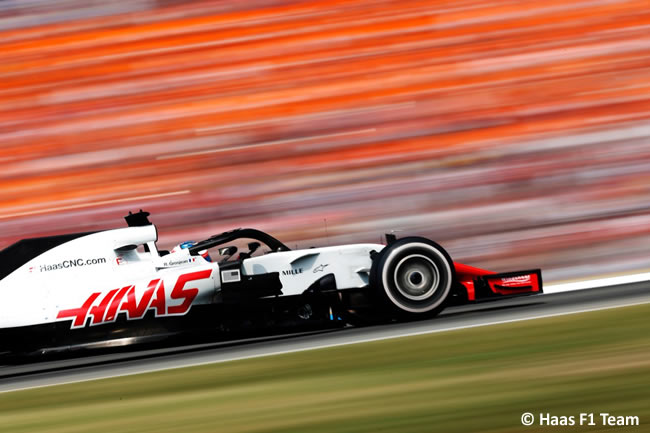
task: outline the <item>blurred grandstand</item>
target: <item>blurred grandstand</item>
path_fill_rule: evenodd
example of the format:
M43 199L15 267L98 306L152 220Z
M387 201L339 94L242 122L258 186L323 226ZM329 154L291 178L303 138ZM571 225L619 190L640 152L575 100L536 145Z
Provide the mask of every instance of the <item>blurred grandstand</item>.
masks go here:
M457 0L177 1L134 0L126 2L63 0L3 0L0 11L0 248L23 237L120 226L127 210L147 209L159 227L163 247L241 226L259 226L294 246L379 240L379 235L392 229L428 236L445 245L457 260L499 270L542 266L548 281L650 267L650 9L647 1Z

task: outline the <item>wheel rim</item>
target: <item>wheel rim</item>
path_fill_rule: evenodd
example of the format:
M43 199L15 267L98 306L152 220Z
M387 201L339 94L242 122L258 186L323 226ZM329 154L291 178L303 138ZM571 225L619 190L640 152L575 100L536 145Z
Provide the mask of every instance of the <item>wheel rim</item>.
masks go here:
M443 304L450 292L453 282L453 262L439 247L423 242L410 242L391 247L381 262L380 276L381 280L381 288L393 306L407 313L421 314L434 310ZM432 290L433 284L421 293L407 293L410 297L405 296L404 291L399 290L395 280L396 270L403 260L413 256L420 256L425 258L428 262L427 266L434 264L438 279L436 288ZM414 295L422 299L417 300L411 299ZM418 280L412 283L417 284Z
M415 301L425 300L433 295L439 287L440 279L440 273L436 264L426 256L418 254L405 256L395 267L394 279L395 287L401 295L408 299Z

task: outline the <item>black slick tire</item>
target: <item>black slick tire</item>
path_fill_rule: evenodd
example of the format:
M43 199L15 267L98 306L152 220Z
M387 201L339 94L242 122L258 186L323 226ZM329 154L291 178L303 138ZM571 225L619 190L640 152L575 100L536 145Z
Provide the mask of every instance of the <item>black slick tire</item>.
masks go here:
M453 261L447 252L438 244L430 240L419 237L406 237L388 245L374 257L373 263L370 274L370 287L377 302L390 312L393 317L399 319L413 319L431 317L437 314L445 308L455 283L455 271Z

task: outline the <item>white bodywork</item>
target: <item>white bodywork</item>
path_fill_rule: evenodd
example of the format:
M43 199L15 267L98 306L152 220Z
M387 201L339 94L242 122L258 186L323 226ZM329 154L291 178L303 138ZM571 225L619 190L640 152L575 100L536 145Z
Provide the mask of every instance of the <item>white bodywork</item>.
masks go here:
M185 315L195 305L213 303L221 287L221 274L218 263L209 262L200 256L191 256L186 248L161 257L156 248L157 233L154 225L109 230L86 235L60 245L32 259L0 281L0 327L4 328L34 325L74 319L72 327L94 326L114 321L120 312L125 312L129 319L139 319L152 308L157 316ZM384 246L377 244L356 244L350 245L278 252L245 259L241 268L244 275L278 272L282 285L282 296L300 295L313 283L325 275L334 274L338 289L366 287L371 264L370 251L381 251ZM142 245L147 245L149 252L144 252Z

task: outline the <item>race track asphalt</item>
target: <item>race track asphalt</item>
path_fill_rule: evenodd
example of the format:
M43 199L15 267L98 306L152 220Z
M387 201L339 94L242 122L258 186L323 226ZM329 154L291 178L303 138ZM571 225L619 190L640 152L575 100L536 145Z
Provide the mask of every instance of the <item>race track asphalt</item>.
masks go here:
M602 309L650 303L650 282L638 283L499 301L447 309L439 316L431 320L358 328L349 328L333 331L223 343L215 343L181 347L96 355L77 358L33 363L22 365L0 366L0 392L141 373L165 369L176 368L327 347L473 327Z

